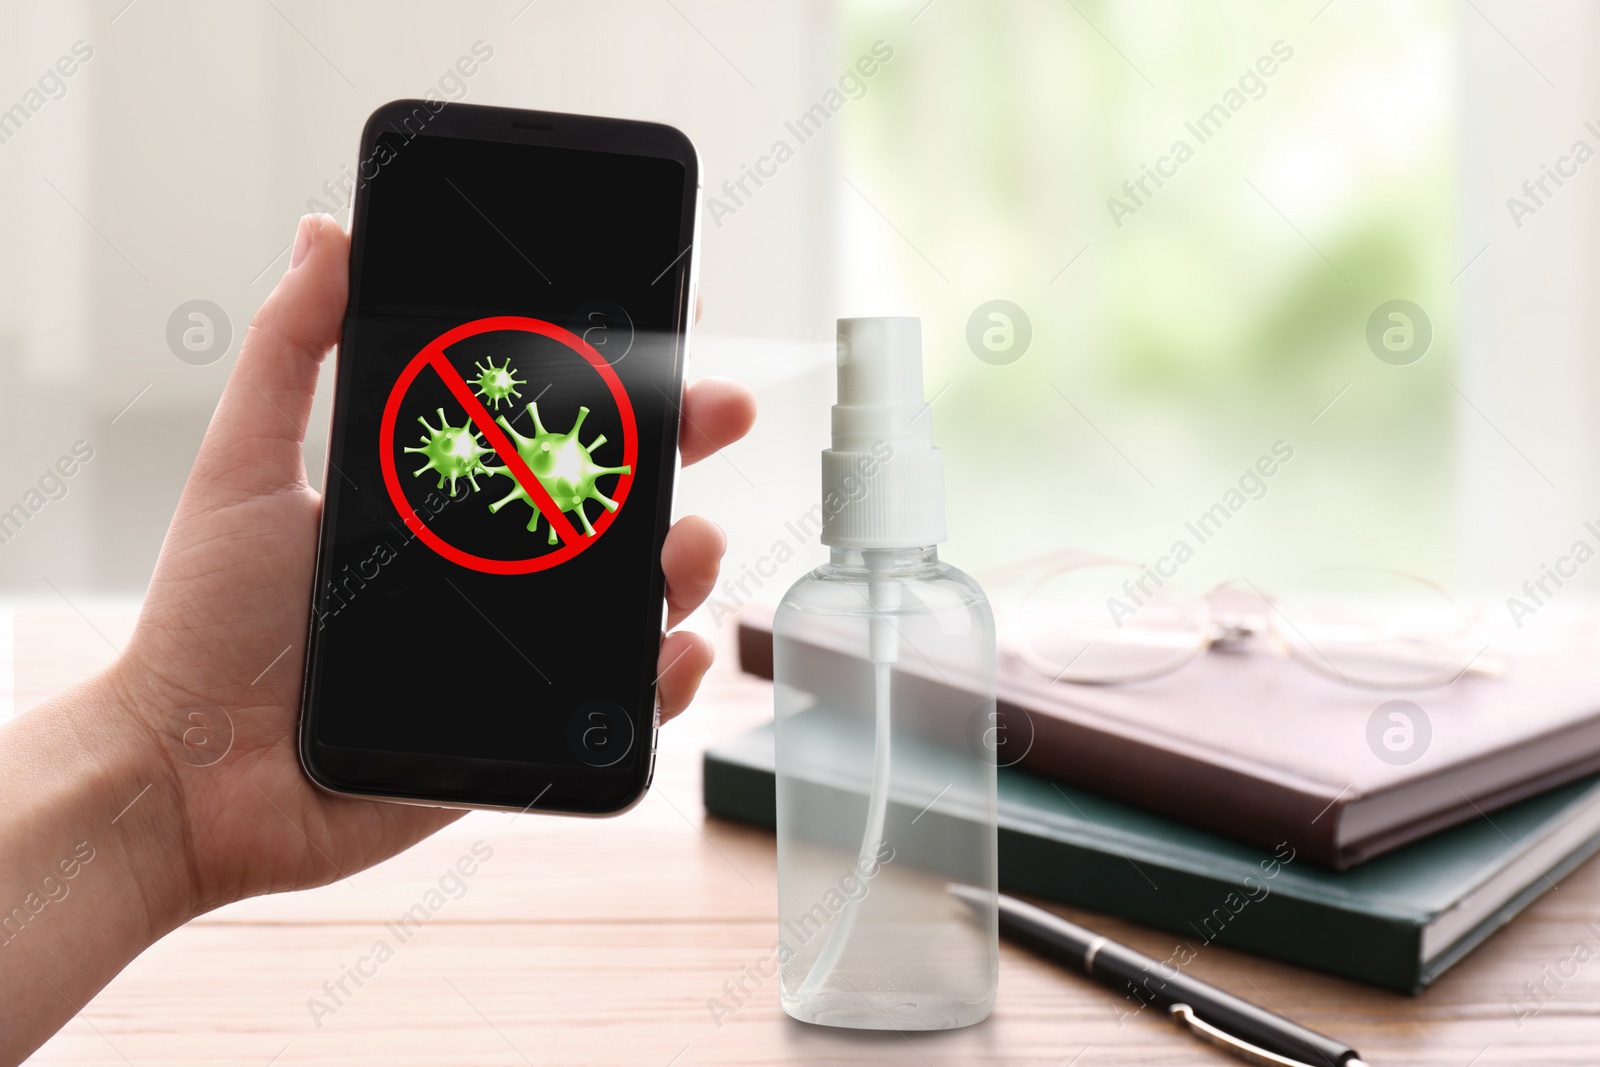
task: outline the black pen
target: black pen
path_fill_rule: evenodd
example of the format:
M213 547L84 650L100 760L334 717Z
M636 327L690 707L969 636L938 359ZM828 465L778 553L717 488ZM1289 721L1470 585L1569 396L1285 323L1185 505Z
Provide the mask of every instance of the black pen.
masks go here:
M1178 968L1159 962L1018 899L999 894L999 929L1010 939L1052 959L1082 971L1108 987L1126 992L1141 1003L1160 1007L1198 1038L1253 1063L1293 1067L1367 1067L1353 1048L1181 973ZM989 900L987 892L968 886L951 884L948 891L976 909L985 910Z

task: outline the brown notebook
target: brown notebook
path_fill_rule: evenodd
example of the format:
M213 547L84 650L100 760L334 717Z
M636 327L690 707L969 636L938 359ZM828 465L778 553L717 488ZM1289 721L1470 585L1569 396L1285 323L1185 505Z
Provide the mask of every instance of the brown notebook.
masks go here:
M1467 675L1451 686L1406 693L1379 692L1347 686L1266 654L1209 654L1160 679L1120 686L1058 684L1001 652L997 709L1007 743L1027 747L1021 766L1128 803L1269 848L1286 841L1312 861L1342 870L1421 837L1600 769L1600 635L1592 621L1545 631L1546 645L1531 641L1510 656L1511 669L1503 679ZM1431 721L1431 739L1421 758L1402 766L1382 761L1368 746L1368 723L1378 705L1396 697L1416 703ZM741 611L738 638L741 668L757 676L772 677L771 609L750 605ZM896 692L913 707L921 687L929 697L948 684L912 663L896 667ZM821 693L850 648L810 645L802 653Z

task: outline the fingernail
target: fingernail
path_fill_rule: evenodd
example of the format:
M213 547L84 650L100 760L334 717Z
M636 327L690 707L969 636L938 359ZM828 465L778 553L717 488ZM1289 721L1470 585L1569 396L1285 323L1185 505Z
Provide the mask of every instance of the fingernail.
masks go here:
M299 223L291 257L290 268L291 270L299 266L306 256L310 248L312 237L311 221L309 217L303 217Z
M722 548L720 554L725 555L728 544L728 537L724 528L713 520L708 520L717 530L721 536L722 540Z

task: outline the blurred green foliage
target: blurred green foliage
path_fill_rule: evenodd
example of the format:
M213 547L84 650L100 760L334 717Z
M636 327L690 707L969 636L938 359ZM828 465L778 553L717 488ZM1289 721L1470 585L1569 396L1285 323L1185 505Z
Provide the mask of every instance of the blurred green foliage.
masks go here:
M1187 579L1199 585L1244 573L1289 579L1325 564L1378 564L1448 581L1454 562L1455 499L1450 371L1456 344L1451 281L1473 250L1457 249L1455 14L1443 0L1201 3L1167 0L918 0L893 4L846 0L843 65L885 40L896 54L843 116L841 314L915 313L923 316L935 429L949 466L953 552L985 564L1070 544L1137 559L1165 550L1186 519L1204 509L1278 439L1296 450L1262 501L1243 511L1197 559ZM1423 360L1403 368L1380 362L1366 346L1366 322L1377 305L1399 297L1421 304L1433 321L1433 344ZM967 315L997 296L1023 306L1033 323L1033 346L1016 364L992 367L966 348ZM1159 188L1148 180L1132 215L1107 206L1182 139L1193 152ZM1229 117L1203 143L1188 126L1219 102Z

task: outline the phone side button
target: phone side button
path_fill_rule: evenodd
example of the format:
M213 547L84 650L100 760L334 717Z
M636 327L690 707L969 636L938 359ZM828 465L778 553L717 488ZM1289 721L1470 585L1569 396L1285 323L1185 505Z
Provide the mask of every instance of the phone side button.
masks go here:
M656 766L657 752L660 729L660 707L658 703L654 712L652 727L650 752L648 762L645 788L648 789L653 781L653 777Z

